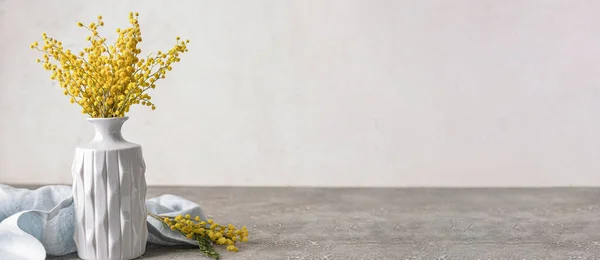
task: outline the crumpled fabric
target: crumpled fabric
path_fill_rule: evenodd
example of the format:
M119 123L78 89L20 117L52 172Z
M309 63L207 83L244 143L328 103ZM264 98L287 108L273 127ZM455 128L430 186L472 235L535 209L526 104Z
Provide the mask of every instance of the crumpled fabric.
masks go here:
M74 206L71 187L62 185L45 186L34 190L16 188L6 185L0 184L0 260L34 260L45 259L47 255L60 256L76 252L76 246L73 239L74 227ZM186 215L198 216L202 219L207 220L200 205L177 196L167 194L147 200L146 207L148 212L160 215L169 216ZM167 245L198 244L193 240L189 240L177 232L164 227L161 222L151 217L147 217L148 234L148 242L161 245Z

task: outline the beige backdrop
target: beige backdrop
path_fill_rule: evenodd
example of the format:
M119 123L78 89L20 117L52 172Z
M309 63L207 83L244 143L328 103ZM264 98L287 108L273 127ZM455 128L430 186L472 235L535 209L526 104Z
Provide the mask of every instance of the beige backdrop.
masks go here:
M355 0L295 1L264 0L244 1L86 1L0 0L0 183L71 183L70 169L75 145L91 139L92 129L76 106L69 104L47 72L34 62L36 54L27 47L44 32L63 40L67 47L82 49L86 33L75 25L77 21L89 23L102 13L107 27L103 32L113 40L115 27L126 25L128 11L140 11L144 51L168 50L177 35L191 39L190 51L152 94L158 109L135 108L124 128L125 138L143 145L149 185L411 186L539 186L600 185L600 26L600 1L470 0L359 1Z

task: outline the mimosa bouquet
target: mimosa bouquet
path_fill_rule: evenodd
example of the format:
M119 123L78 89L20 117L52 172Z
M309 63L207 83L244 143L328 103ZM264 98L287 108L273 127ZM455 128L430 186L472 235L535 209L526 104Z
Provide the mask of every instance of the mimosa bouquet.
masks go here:
M82 113L87 114L94 118L102 118L123 117L133 104L140 104L156 109L147 90L155 88L157 80L164 79L168 71L172 70L172 64L180 61L180 54L188 51L187 46L189 40L182 40L177 36L175 46L167 52L150 53L144 58L139 57L141 50L137 45L143 40L138 20L138 13L129 13L129 20L132 27L124 29L115 29L119 36L113 45L107 45L107 39L100 36L97 29L104 26L102 16L98 16L98 21L85 25L79 21L78 26L87 29L91 34L86 39L90 45L78 53L64 48L61 42L42 33L43 44L40 48L39 42L34 42L30 47L43 53L43 57L36 60L47 70L52 72L51 79L59 82L64 94L70 97L70 102L75 103L82 107Z

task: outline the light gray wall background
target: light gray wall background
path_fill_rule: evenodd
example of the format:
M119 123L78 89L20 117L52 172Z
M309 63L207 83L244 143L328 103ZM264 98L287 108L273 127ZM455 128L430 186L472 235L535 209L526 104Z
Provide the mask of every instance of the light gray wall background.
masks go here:
M114 28L127 25L128 11L140 11L144 52L170 49L177 35L191 39L190 51L152 94L158 108L155 112L143 107L133 109L123 131L127 139L142 144L148 167L147 178L150 185L434 186L581 186L600 185L600 33L600 1L508 0L318 1L196 1L84 1L0 0L0 183L71 183L70 169L75 145L91 140L92 130L77 106L69 104L47 72L34 62L37 54L27 47L45 31L74 49L82 49L86 32L76 26L76 21L91 22L99 13L105 17L106 28L101 32L114 40Z

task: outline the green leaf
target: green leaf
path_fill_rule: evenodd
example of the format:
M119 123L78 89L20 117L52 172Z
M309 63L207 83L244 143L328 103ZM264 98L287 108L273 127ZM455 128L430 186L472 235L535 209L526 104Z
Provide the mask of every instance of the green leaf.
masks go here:
M219 253L215 251L211 242L211 241L204 237L198 236L197 235L197 239L200 251L205 255L211 258L215 259L219 259L220 257Z

